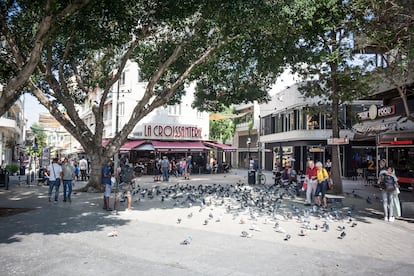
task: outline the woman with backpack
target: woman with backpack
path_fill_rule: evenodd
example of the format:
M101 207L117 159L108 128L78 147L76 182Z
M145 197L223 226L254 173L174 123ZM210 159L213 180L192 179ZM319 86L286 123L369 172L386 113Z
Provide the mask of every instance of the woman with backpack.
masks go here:
M379 175L379 182L382 193L384 212L384 221L395 222L394 211L394 193L398 186L398 179L395 174L393 167L389 167L381 171Z

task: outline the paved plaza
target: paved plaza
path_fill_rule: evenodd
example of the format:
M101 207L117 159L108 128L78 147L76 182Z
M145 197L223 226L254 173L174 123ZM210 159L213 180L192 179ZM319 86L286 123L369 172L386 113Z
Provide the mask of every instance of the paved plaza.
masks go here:
M0 217L0 275L284 275L411 275L414 270L414 219L401 217L392 223L383 221L380 193L376 187L368 186L360 179L356 181L344 179L344 198L342 202L331 202L327 212L314 212L313 207L303 206L303 196L280 201L279 209L272 214L259 212L249 207L242 208L237 200L227 197L207 196L204 203L180 204L181 197L162 200L156 196L152 199L136 194L133 198L133 211L125 211L126 203L121 203L118 212L109 212L102 209L102 194L77 192L71 203L59 201L57 205L47 201L47 186L11 184L9 190L0 189L0 208L28 208L28 211L9 216ZM140 187L150 189L157 185L163 187L171 185L239 185L247 189L256 189L247 185L247 170L232 170L229 174L206 175L193 175L190 181L172 177L168 183L163 182L155 183L150 176L140 177ZM401 202L414 202L414 197L412 193L406 191L401 193ZM272 174L266 173L268 186ZM75 189L86 183L78 182ZM244 231L249 237L241 237ZM188 244L181 244L186 240Z

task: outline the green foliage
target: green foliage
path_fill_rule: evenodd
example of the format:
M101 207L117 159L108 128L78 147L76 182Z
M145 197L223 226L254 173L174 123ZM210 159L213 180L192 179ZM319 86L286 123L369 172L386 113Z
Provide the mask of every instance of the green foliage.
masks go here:
M5 170L12 174L16 173L19 169L19 165L15 164L9 164L5 166Z
M231 141L234 135L236 127L236 124L234 123L234 119L223 119L219 120L210 120L209 133L210 131L210 139L215 140L220 140L224 143L226 143L226 141ZM223 114L233 114L234 109L230 108L225 108Z

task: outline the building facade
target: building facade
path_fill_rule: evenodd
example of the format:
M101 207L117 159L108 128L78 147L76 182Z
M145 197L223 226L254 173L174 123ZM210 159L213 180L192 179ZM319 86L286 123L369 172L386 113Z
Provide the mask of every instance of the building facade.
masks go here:
M14 163L15 164L22 165L25 158L24 147L25 135L25 125L23 105L22 101L19 98L15 103L4 115L0 117L0 164L3 166Z
M203 171L207 165L211 151L219 149L224 145L217 143L207 146L203 143L209 141L209 113L201 112L191 106L194 99L194 86L190 85L185 88L186 92L182 99L181 103L157 108L137 123L133 130L128 137L128 141L122 145L120 151L121 157L127 158L130 163L143 163L150 170L150 164L154 158L166 155L171 159L177 159L186 158L191 155L198 171ZM104 105L104 139L109 139L127 123L137 103L144 95L147 83L141 79L138 63L128 61L118 81L113 85ZM93 130L94 124L91 108L94 102L100 100L101 91L97 88L84 105L80 109L81 117Z

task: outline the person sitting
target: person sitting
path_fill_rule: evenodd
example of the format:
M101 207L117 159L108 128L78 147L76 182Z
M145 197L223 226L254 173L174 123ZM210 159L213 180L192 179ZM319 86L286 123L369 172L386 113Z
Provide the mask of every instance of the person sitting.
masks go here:
M286 163L285 168L282 173L282 179L283 179L289 182L287 183L297 182L297 175L296 171L292 168L290 163Z
M228 173L230 169L230 166L225 160L222 164L223 171L226 173Z

